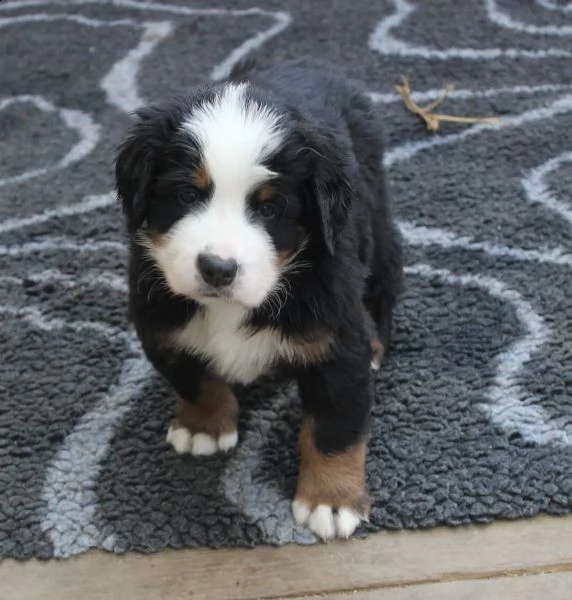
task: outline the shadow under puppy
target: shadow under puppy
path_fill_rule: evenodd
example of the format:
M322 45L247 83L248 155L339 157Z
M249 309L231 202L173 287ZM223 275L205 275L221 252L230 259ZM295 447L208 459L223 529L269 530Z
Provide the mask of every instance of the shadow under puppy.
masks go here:
M238 404L229 384L249 382L280 368L297 379L304 413L300 436L301 464L292 514L322 538L349 537L371 509L365 474L366 440L373 393L371 366L377 369L390 340L392 313L402 278L400 238L392 221L382 167L382 129L363 87L340 76L332 65L302 59L261 69L242 63L223 81L206 85L187 96L141 110L117 157L116 183L130 233L130 314L147 357L178 393L178 413L167 436L175 451L203 455L229 450L237 444Z

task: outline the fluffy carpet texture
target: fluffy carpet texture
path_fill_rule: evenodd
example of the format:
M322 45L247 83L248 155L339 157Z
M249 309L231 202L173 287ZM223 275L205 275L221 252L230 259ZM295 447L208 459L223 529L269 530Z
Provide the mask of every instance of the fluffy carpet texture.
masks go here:
M572 5L558 0L439 0L284 1L230 0L146 2L131 0L5 0L0 3L0 472L0 557L65 557L90 549L155 551L167 547L313 543L313 536L294 525L289 511L297 472L296 440L300 411L295 385L274 381L238 391L242 406L239 447L231 455L200 459L175 455L163 440L174 411L173 395L146 363L125 317L125 253L122 218L111 189L114 151L134 108L224 74L240 57L250 55L268 60L309 55L329 59L350 75L365 81L386 124L388 150L386 161L407 255L407 289L397 314L394 347L376 381L377 395L367 467L373 500L371 520L361 533L387 528L415 528L523 517L542 512L561 514L572 510L572 167ZM437 135L428 133L418 118L405 111L393 85L408 74L418 104L433 101L446 83L457 85L441 112L463 115L502 116L506 127L442 125Z

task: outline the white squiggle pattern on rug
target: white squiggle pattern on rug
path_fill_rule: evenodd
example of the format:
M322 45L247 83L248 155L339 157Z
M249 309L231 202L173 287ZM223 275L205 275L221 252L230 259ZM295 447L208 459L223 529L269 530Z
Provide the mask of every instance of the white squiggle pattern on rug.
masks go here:
M567 152L553 158L531 171L522 181L524 188L531 203L538 203L543 205L556 213L572 225L572 205L567 204L555 197L548 188L545 182L545 178L566 163L572 163L572 152Z
M16 257L37 254L60 252L89 253L101 251L112 251L121 255L126 254L127 249L124 243L108 240L85 240L81 242L64 236L46 237L40 241L29 242L22 244L0 245L0 256L7 256Z
M0 26L29 22L67 20L92 27L117 26L129 26L144 29L143 34L139 44L113 65L108 73L101 81L101 85L107 95L109 102L124 112L130 113L144 106L145 102L139 95L137 89L137 76L143 59L151 54L157 45L173 32L174 26L172 22L141 23L131 19L106 21L72 14L62 14L52 15L44 13L6 18L0 18ZM64 6L69 9L87 5L105 5L154 13L160 12L172 15L194 17L227 17L236 18L254 16L268 17L275 21L273 25L249 38L233 50L218 64L214 66L211 72L211 78L215 80L223 78L241 60L286 29L291 24L291 17L287 12L266 10L257 8L244 9L198 8L150 2L136 2L129 0L73 0L69 2L62 0L24 0L16 4L0 4L0 10L18 8L46 6Z
M145 102L139 95L137 88L137 78L141 63L144 58L151 55L157 45L171 34L173 30L173 26L171 22L145 23L143 33L139 44L128 52L124 58L115 63L110 71L101 81L101 87L106 92L108 102L123 112L132 112L144 106Z
M126 56L115 63L107 75L102 78L100 85L107 95L108 102L124 112L131 112L143 106L144 102L139 96L137 88L137 76L143 59L151 54L157 45L171 34L173 30L172 22L139 23L133 19L105 20L84 17L83 15L38 13L30 15L24 15L8 18L0 18L0 27L25 23L33 23L67 21L94 28L107 27L129 27L143 30L141 39L138 45L129 51Z
M537 4L548 10L554 11L565 12L572 12L572 3L564 4L558 4L552 0L535 0Z
M85 112L63 108L58 108L53 104L42 97L30 95L23 95L14 97L0 99L0 112L15 104L25 103L31 104L41 111L49 113L56 113L66 127L75 131L80 139L68 152L65 156L51 166L28 170L16 175L0 178L0 187L23 182L34 178L65 169L69 166L80 161L89 155L95 148L100 138L100 126ZM0 26L2 25L0 18Z
M444 249L459 249L476 252L483 252L492 257L510 259L520 261L550 264L572 268L572 253L565 248L561 247L548 248L546 247L534 250L477 241L468 236L460 236L446 229L422 226L406 221L399 221L399 226L401 233L408 244L412 246L439 246Z
M8 219L0 223L0 233L4 233L21 229L25 227L41 224L56 218L62 218L87 213L116 204L115 194L111 193L101 195L93 196L89 196L84 200L76 204L62 206L27 217Z
M48 283L58 283L59 286L73 289L78 287L88 286L99 287L115 291L121 292L125 294L128 290L125 278L106 271L100 272L92 272L80 277L76 277L64 273L58 269L47 269L43 271L27 273L25 279L11 276L0 276L0 283L8 283L22 285L28 282L43 284Z
M46 514L41 524L41 530L48 534L52 543L55 558L65 558L95 547L112 550L116 547L114 534L106 532L97 525L98 498L96 488L102 461L108 453L110 442L125 416L134 406L151 374L150 366L140 349L138 343L134 341L132 351L138 354L138 358L129 358L124 361L118 381L98 403L95 407L84 415L74 429L67 437L55 458L49 465L44 482L42 497L46 504Z
M519 384L523 368L541 348L551 335L551 330L529 302L501 281L492 277L476 274L455 274L445 269L434 268L425 264L417 264L406 269L407 273L424 277L437 279L449 285L461 285L465 287L475 287L483 290L491 296L511 305L520 323L525 335L514 342L497 357L497 370L494 383L487 392L490 402L481 406L494 423L506 431L516 431L527 441L539 444L549 444L570 445L572 441L572 429L571 425L558 419L552 420L547 412L530 398Z
M102 459L106 456L110 442L117 428L148 380L151 370L134 333L101 322L67 321L63 319L46 317L37 307L0 306L0 314L23 320L39 330L52 331L67 329L80 333L101 335L112 341L125 344L131 357L125 360L118 381L96 405L82 417L69 435L48 467L43 487L42 497L46 504L45 515L40 528L51 538L55 558L64 558L98 546L112 550L115 544L113 534L103 535L96 525L96 516L98 505L95 487ZM27 277L38 282L52 281L68 286L86 285L98 287L105 286L112 290L126 292L125 281L110 273L76 279L53 270ZM0 283L19 284L18 278L0 278Z
M560 36L564 37L568 36L572 36L572 26L566 25L551 25L539 26L532 24L524 23L515 19L501 9L496 0L484 0L488 18L495 24L501 27L522 33L533 35L545 35Z
M540 84L538 85L518 85L510 87L493 88L485 89L454 89L448 93L447 98L450 100L464 100L484 98L493 98L500 95L532 95L556 92L562 92L572 90L572 85L566 84ZM443 89L434 89L425 91L415 91L411 93L411 98L418 103L430 102L440 97L443 93ZM396 93L389 93L369 92L369 95L374 103L388 104L396 102L402 102L402 97Z
M87 17L82 15L66 14L35 13L33 14L20 15L13 17L0 17L0 28L15 25L30 23L48 23L53 22L66 21L93 28L106 27L119 27L130 26L136 28L142 27L137 22L131 19L105 20ZM14 8L18 5L0 5L0 9L9 7Z
M544 409L528 399L526 403L523 390L516 385L506 397L502 394L509 389L506 381L513 382L514 378L498 380L498 385L489 392L490 404L483 408L495 424L507 431L517 430L525 438L540 444L548 443L565 444L572 443L571 433L564 418L551 419ZM448 249L456 247L468 250L479 250L493 256L553 264L570 268L570 252L563 247L539 249L535 251L501 246L484 242L477 242L444 229L422 228L402 221L401 228L408 243L420 246L435 245ZM570 153L565 153L546 162L522 180L523 186L531 202L541 203L555 211L566 219L570 216L568 207L553 197L544 184L544 178L563 163L571 160ZM445 145L458 143L476 134L492 132L502 133L503 129L482 125L476 125L458 134L433 138L427 141L405 144L392 149L386 156L386 164L390 166L411 159L421 152ZM572 109L572 96L566 96L555 101L549 106L535 109L503 119L507 126L518 127L531 122L552 118L557 115L569 113ZM542 318L536 314L518 293L514 292L515 309L521 323L527 314L532 317L529 341L540 342L540 330L535 326L542 323ZM515 346L520 356L528 357L529 343L520 342ZM509 299L510 294L506 295L501 288L493 286L499 298Z
M369 45L371 49L385 56L396 55L406 57L419 57L426 59L448 60L453 59L480 60L493 60L499 58L507 58L511 59L520 58L536 59L572 57L572 52L556 48L551 48L539 50L526 50L514 48L503 49L499 48L487 48L483 49L454 47L439 49L416 45L400 40L392 34L398 27L415 12L417 7L406 0L393 0L395 12L380 21L370 36Z
M59 318L50 318L45 316L38 308L29 306L23 307L4 305L0 305L0 314L5 315L19 319L43 331L51 331L68 328L74 331L82 333L90 332L123 342L133 342L133 336L129 333L121 329L102 322L92 321L69 321ZM3 283L20 283L20 278L9 277ZM136 348L135 343L132 349Z

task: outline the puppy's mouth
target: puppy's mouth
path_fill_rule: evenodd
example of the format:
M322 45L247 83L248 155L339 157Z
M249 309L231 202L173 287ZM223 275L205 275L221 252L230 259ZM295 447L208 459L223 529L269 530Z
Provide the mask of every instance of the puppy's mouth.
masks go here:
M214 299L217 298L223 299L228 301L232 301L233 297L232 291L230 287L220 288L209 287L200 288L199 292L200 296L204 298Z
M195 300L201 304L222 303L236 305L234 306L239 306L248 311L253 309L253 307L245 303L233 293L232 287L219 288L204 287L198 290L198 294Z

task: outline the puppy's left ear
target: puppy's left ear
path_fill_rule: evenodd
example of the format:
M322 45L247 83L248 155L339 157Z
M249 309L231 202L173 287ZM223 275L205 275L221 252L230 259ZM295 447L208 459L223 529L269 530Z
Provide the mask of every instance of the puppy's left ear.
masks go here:
M353 191L351 183L352 179L352 165L350 157L346 156L341 144L333 136L326 132L315 132L308 149L311 154L310 161L312 168L310 187L318 215L323 241L329 252L333 255L337 236L345 223L352 203Z
M115 165L115 174L117 195L122 204L124 213L126 217L128 230L133 233L143 224L146 219L153 191L153 182L156 174L158 159L165 151L175 127L172 116L173 111L159 106L145 108L137 111L135 122L120 146Z

